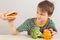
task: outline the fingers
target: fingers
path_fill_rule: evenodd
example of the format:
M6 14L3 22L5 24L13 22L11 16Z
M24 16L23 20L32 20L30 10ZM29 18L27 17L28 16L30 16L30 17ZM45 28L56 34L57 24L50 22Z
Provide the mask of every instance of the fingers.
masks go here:
M51 28L48 30L50 30L52 34L52 38L55 36L56 32Z
M1 13L0 16L1 19L6 20L7 18L3 15L5 14Z
M56 32L52 30L52 38L55 36Z
M52 33L52 36L55 36L56 32L54 30Z
M12 18L14 19L8 19L8 22L12 22L17 18Z
M2 12L1 14L0 12L0 18L4 17L3 16Z

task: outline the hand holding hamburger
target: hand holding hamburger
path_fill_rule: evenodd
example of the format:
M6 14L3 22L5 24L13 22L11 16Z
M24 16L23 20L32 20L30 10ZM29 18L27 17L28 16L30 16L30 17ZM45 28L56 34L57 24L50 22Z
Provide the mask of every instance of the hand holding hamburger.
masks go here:
M12 20L16 19L17 13L16 11L10 11L4 14L4 15L6 18L6 20L10 21L14 21Z

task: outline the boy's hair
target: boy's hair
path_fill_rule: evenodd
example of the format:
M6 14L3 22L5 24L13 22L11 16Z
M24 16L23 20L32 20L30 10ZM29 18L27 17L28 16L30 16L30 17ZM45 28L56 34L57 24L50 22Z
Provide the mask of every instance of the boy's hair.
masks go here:
M53 14L54 8L54 4L46 0L41 2L38 4L38 7L42 9L42 11L47 11L48 12L48 16Z

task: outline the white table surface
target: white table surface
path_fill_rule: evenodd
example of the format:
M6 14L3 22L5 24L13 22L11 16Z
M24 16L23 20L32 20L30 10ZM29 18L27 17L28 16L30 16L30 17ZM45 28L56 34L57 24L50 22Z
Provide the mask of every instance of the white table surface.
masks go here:
M0 35L0 40L36 40L30 37L32 36L30 36L25 34L13 35L9 35L11 34L7 35ZM60 40L60 39L59 35L57 35L53 38L51 39L53 40ZM38 40L45 40L41 38L40 38L35 39Z

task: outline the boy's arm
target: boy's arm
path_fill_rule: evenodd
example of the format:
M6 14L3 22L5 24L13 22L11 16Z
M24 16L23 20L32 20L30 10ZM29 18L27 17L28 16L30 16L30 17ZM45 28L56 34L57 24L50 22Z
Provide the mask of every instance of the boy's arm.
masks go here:
M16 29L14 26L12 21L15 19L11 20L8 20L9 25L10 29L10 32L15 35L19 33L20 32L29 30L28 29L28 22L29 20L28 19L21 25Z
M55 26L55 23L53 21L51 24L51 29L52 27L53 31L57 32L57 30Z
M10 32L14 35L18 34L18 32L14 26L12 21L16 18L12 18L12 20L7 19L7 17L5 17L3 13L0 13L0 19L7 20L8 20L8 23L10 28ZM7 13L8 13L8 12L7 11Z
M52 34L52 38L53 37L57 34L57 30L55 26L55 24L51 19L50 23L50 27L52 27L48 30L51 30Z
M14 28L13 22L8 22L10 29L11 34L16 35L18 34L18 32L15 27Z

